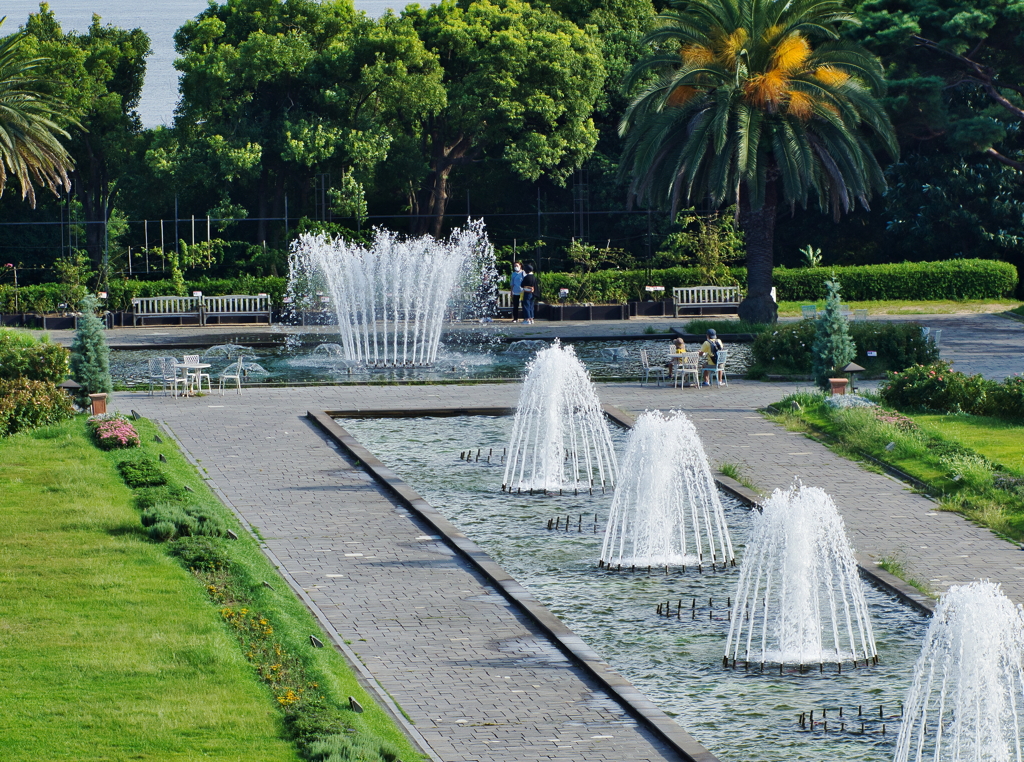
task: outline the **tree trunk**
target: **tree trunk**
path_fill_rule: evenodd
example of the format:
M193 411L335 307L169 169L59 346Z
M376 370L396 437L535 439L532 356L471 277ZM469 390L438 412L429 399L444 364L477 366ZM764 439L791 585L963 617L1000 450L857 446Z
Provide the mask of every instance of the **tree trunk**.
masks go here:
M747 296L739 305L738 311L740 319L755 323L773 323L777 321L778 311L776 302L772 299L773 243L775 221L777 209L777 195L776 180L769 180L766 186L764 204L760 209L751 209L749 195L745 187L741 187L739 222L745 236L747 271Z
M461 133L456 140L449 145L440 134L432 140L431 170L418 193L415 208L420 216L416 220L413 230L415 235L431 234L436 238L441 236L448 198L448 181L452 170L456 164L467 163L472 160L470 153L472 146L472 137Z

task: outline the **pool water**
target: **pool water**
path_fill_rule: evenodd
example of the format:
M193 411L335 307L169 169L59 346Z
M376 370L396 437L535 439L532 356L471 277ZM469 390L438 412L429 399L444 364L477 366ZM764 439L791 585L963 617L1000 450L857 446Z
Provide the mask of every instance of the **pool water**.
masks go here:
M738 579L738 566L723 572L608 572L597 568L603 528L612 496L532 496L501 493L501 455L511 431L512 417L339 420L341 424L489 554L618 671L722 760L790 761L795 760L857 760L879 762L892 758L900 711L928 619L867 584L867 598L880 655L878 666L854 669L764 674L721 667L728 624L727 605ZM751 511L737 501L722 495L739 565L751 526ZM801 728L798 717L813 710L818 721L821 709L827 709L828 733L819 722L813 731ZM469 449L493 450L492 463L461 461L460 452ZM570 516L570 531L547 529L549 518ZM627 434L613 427L613 439L621 456ZM657 605L670 601L673 617L658 616ZM682 601L681 616L674 614Z
M248 384L267 383L279 384L367 382L405 380L460 380L520 378L524 376L526 363L540 350L551 344L542 340L524 340L508 343L491 341L457 344L450 342L442 347L437 362L430 368L392 368L372 369L349 366L340 355L340 347L334 343L309 344L291 343L273 347L253 348L238 344L210 348L180 349L112 350L110 364L114 382L129 386L146 383L149 358L171 354L198 354L212 365L211 374L215 381L239 353L246 355L246 365L259 365L250 370L243 382ZM584 341L572 344L593 378L605 380L637 380L641 375L640 349L646 349L652 361L660 361L667 355L670 345L668 337L649 340ZM730 345L729 372L741 376L747 370L750 344Z

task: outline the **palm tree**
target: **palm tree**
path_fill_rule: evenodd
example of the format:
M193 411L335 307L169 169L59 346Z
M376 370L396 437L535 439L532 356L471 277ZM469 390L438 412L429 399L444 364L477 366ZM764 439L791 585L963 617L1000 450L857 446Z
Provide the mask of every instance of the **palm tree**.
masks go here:
M59 137L69 138L68 133L57 125L53 119L64 107L62 103L38 89L39 82L31 75L44 59L27 59L21 52L22 34L17 33L0 40L0 195L2 195L9 174L18 180L22 197L35 206L35 186L45 187L56 193L58 188L70 189L68 172L73 166L73 160L59 141ZM0 21L1 26L5 20L4 16Z
M673 213L683 204L738 205L739 224L745 233L749 292L740 306L740 317L755 322L775 322L778 310L771 298L774 224L778 204L806 206L811 189L823 210L829 209L837 219L858 201L866 208L871 191L885 189L883 172L872 151L871 134L894 159L898 152L894 130L877 98L884 90L881 63L859 46L839 38L838 24L857 20L838 0L698 0L677 2L674 9L660 14L660 25L645 38L655 51L632 68L626 86L645 85L626 111L619 130L625 139L622 169L632 176L630 195L648 203L670 205Z

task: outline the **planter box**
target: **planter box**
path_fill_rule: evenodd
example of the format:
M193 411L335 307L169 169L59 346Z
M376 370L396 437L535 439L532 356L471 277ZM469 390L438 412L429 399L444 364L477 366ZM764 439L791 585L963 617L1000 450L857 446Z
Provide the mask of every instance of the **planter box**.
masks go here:
M619 320L628 320L630 313L628 304L583 306L571 305L548 305L542 315L538 309L537 317L544 318L553 321Z
M648 301L630 301L628 304L630 316L674 316L674 301L670 298Z

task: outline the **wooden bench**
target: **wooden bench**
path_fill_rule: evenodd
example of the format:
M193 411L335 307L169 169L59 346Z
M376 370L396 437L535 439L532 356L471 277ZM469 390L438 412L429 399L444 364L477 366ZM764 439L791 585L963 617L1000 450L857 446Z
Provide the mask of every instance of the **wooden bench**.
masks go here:
M202 322L205 326L211 317L217 318L217 324L223 323L225 318L235 319L244 317L253 318L258 322L265 318L269 326L272 320L270 299L267 294L255 295L244 295L202 296Z
M680 317L681 310L696 310L699 315L705 314L705 310L715 313L730 312L736 312L742 297L740 288L736 286L702 286L698 287L673 287L673 298L675 309L675 317Z
M177 318L182 325L185 318L195 317L202 324L202 305L199 297L162 296L158 297L132 298L133 326L138 325L140 320L145 326L145 320L150 318L167 319Z

